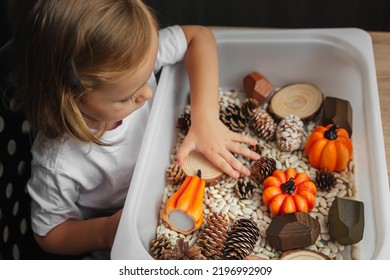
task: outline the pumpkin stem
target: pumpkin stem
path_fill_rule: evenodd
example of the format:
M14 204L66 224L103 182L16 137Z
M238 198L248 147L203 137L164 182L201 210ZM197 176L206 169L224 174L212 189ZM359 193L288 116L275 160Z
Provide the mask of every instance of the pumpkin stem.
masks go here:
M324 137L329 140L336 140L338 137L336 130L338 128L336 124L333 124L329 129L324 132Z
M284 193L289 194L293 194L296 188L294 179L292 178L290 178L287 182L281 185L281 188Z
M197 174L198 177L201 178L201 169L198 169Z

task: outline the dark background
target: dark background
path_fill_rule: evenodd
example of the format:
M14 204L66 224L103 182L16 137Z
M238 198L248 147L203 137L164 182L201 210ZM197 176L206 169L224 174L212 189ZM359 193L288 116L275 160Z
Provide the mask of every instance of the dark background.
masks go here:
M356 27L364 29L368 31L390 31L390 0L384 0L266 0L174 0L145 0L149 5L156 10L160 21L163 25L168 24L194 24L218 26L272 27L277 28L319 28L342 27Z
M342 27L357 27L369 31L390 31L390 0L223 0L145 0L145 2L155 10L162 26L174 24L197 24L211 26L269 27L276 28L319 28ZM13 0L0 0L0 46L10 37L9 24L6 17L7 2Z

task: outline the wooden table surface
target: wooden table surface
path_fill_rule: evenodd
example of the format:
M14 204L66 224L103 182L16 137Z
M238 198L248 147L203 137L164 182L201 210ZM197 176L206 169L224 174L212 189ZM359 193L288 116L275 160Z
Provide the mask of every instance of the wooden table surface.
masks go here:
M380 102L382 123L384 138L387 162L388 176L390 178L389 173L390 175L390 32L370 32L371 37L372 37L376 70Z

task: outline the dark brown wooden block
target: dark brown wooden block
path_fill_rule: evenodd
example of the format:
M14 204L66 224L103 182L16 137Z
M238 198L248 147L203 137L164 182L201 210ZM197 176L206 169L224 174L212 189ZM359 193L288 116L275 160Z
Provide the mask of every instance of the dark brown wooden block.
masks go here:
M342 198L337 198L333 202L331 207L329 211L328 224L329 222L329 231L332 237L339 243L343 245L350 245L359 242L363 238L364 224L364 206L363 202L350 199Z
M273 218L266 232L269 244L279 250L286 250L300 248L308 246L314 244L320 232L320 226L318 221L306 213L302 212L294 212L296 213L291 213L277 216Z
M264 103L268 98L273 91L274 89L274 85L258 72L253 72L245 77L244 76L243 83L244 91L248 96L248 97L256 99L259 103L260 104Z
M351 138L352 132L352 108L349 101L333 97L326 97L323 103L322 121L322 125L332 124L336 124L338 127L346 129Z

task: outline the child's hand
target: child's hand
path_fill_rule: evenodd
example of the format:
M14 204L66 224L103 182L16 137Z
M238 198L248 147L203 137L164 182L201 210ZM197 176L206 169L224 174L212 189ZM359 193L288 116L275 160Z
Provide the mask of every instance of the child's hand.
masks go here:
M234 178L238 178L242 174L246 176L250 176L250 170L243 165L232 153L239 154L256 161L261 156L250 150L246 145L242 145L242 143L252 145L252 146L257 144L256 140L251 138L231 131L218 119L215 118L204 122L192 124L190 129L185 139L177 153L177 164L182 165L186 156L193 150L196 150L204 154L206 158L223 172Z

